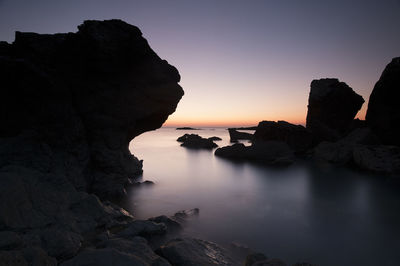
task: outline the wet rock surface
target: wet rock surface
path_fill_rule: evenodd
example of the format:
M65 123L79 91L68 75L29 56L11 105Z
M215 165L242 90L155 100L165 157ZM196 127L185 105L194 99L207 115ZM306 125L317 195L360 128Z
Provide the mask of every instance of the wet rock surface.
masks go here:
M172 265L181 266L214 265L240 265L240 263L236 262L230 257L228 256L228 252L214 243L207 241L198 239L188 238L178 238L170 241L166 244L160 247L156 252L168 260Z

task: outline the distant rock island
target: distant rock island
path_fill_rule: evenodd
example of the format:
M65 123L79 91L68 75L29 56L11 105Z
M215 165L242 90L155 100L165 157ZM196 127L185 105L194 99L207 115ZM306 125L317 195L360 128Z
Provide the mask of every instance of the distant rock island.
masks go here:
M202 130L199 128L185 127L180 127L176 128L176 130Z

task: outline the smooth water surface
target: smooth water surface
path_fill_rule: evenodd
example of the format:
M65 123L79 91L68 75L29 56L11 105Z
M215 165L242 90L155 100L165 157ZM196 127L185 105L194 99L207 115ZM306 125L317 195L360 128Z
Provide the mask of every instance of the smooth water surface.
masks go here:
M278 257L289 263L305 261L320 265L400 265L400 185L396 179L370 174L322 163L301 161L287 168L277 169L249 163L236 163L214 156L213 151L188 149L180 146L176 139L185 133L195 133L204 137L219 136L224 140L216 142L220 146L229 145L229 135L226 129L219 128L194 131L175 130L174 128L162 128L145 134L134 139L130 146L131 152L144 161L144 169L143 180L151 180L155 182L154 186L143 186L130 192L129 209L135 217L143 219L163 214L171 215L180 210L200 208L200 216L190 222L185 230L186 234L223 244L237 242L272 257Z

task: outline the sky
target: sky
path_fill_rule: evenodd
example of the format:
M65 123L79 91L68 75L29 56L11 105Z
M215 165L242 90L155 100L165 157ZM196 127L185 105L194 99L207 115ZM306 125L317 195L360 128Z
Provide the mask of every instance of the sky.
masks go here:
M335 1L311 0L149 0L142 1L125 0L0 0L0 40L13 42L15 31L47 33L66 32L76 32L79 24L88 19L108 19L117 18L139 27L152 48L160 56L178 69L182 77L180 84L186 92L179 104L175 113L171 115L165 125L172 126L236 126L255 125L262 120L284 120L298 124L305 124L310 83L314 79L333 77L345 82L364 98L365 102L357 117L364 119L370 93L385 67L393 57L400 57L400 0L339 0Z

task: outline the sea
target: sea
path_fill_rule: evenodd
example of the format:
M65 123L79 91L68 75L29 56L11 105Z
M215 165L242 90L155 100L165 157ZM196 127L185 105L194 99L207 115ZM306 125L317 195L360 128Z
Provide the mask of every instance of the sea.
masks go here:
M134 155L143 160L143 175L140 179L154 181L154 185L137 187L130 190L127 208L137 219L145 219L163 214L172 215L178 211L199 208L199 216L185 223L184 235L208 240L223 245L234 243L265 254L271 258L280 258L290 265L296 262L307 262L322 266L371 265L400 265L400 178L381 175L307 159L299 159L287 168L275 168L248 162L234 162L214 156L214 150L195 150L182 147L175 139L186 133L198 134L203 137L217 136L223 139L215 142L221 147L231 145L227 128L202 128L198 130L177 130L173 128L164 127L157 130L145 133L135 138L130 144L130 150Z

